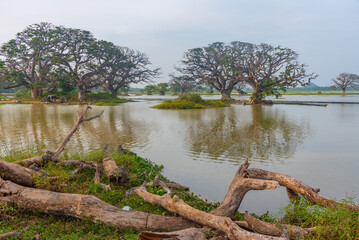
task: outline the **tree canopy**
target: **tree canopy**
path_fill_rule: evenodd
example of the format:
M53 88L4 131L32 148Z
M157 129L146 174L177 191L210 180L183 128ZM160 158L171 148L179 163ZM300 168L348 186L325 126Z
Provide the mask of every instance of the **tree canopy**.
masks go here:
M2 45L1 50L1 54L4 59L3 66L0 70L1 77L0 81L2 86L8 88L20 86L25 86L31 90L33 100L34 99L41 96L44 91L52 91L59 88L59 84L65 83L76 88L78 92L78 100L84 100L84 94L88 91L102 86L110 90L113 95L117 95L118 91L122 88L128 87L130 83L150 82L153 77L159 76L159 68L150 69L151 63L146 54L124 47L117 46L110 42L96 39L91 32L85 30L55 26L50 23L40 23L28 26L25 30L17 34L15 38Z
M340 88L341 89L342 89L344 95L346 92L346 88L349 87L355 87L359 85L359 76L355 74L347 73L341 73L334 79L333 80L334 84L335 82L335 86Z
M318 76L313 73L306 74L306 65L298 62L298 54L289 48L275 47L268 44L259 44L259 45L237 41L226 45L226 44L219 42L212 43L205 47L191 49L186 52L180 66L174 68L179 72L190 77L195 81L206 84L219 91L222 95L222 99L231 99L230 95L233 90L241 88L246 84L250 86L253 90L251 98L251 103L260 102L265 96L278 94L280 90L284 90L288 87L293 87L299 85L305 86Z

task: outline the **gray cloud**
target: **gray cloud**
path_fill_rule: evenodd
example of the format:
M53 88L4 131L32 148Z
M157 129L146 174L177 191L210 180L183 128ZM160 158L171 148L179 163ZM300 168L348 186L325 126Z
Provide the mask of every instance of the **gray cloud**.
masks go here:
M173 71L172 67L181 59L183 52L190 48L204 46L215 41L231 42L236 40L257 43L263 42L275 45L292 48L300 54L300 60L309 65L309 70L313 71L320 75L315 82L320 85L329 85L332 78L342 72L348 72L359 73L359 68L357 58L359 51L358 45L359 41L359 0L353 0L224 0L220 1L210 0L141 0L123 1L107 0L103 1L83 0L70 1L38 0L29 1L21 0L10 1L0 0L0 43L6 42L14 37L17 32L21 31L28 25L43 21L50 22L56 25L85 29L91 31L97 38L111 41L119 45L134 48L147 53L155 66L161 67L164 75L159 81L167 81L167 74Z

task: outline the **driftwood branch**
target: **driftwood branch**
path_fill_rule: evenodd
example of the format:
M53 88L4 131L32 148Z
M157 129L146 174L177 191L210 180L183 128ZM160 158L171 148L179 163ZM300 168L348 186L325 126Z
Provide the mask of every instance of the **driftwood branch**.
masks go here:
M164 233L158 232L154 232L144 231L139 234L140 239L145 240L197 240L202 240L206 239L206 233L207 229L205 228L190 228L186 229L177 231Z
M147 192L145 187L143 186L133 191L138 195L141 196L145 201L155 205L158 205L163 207L169 211L174 212L190 220L198 223L202 225L208 226L226 233L229 239L237 240L240 239L253 240L282 239L284 240L285 238L266 236L254 233L248 232L241 228L229 218L227 217L218 216L198 210L186 204L183 200L179 199L176 195L172 198L167 194L160 196Z
M284 224L279 224L277 225L265 222L262 221L251 216L247 214L245 214L245 220L247 223L248 228L252 230L257 233L273 236L277 236L279 237L287 234L290 239L301 239L307 235L316 228L302 228L297 226Z
M59 146L55 151L53 155L53 159L57 160L64 149L66 145L70 140L73 135L76 131L82 122L91 120L99 117L103 114L104 110L103 110L98 114L92 117L86 118L84 117L88 109L91 109L91 107L87 105L84 111L80 114L78 114L78 119L74 126L70 131L69 133L64 139Z
M0 177L0 191L7 194L0 195L0 201L30 210L33 210L45 213L63 216L69 216L81 219L89 219L94 222L98 222L106 225L110 225L116 228L121 229L149 230L152 231L174 231L192 227L197 227L197 224L178 217L171 217L135 211L124 211L102 201L94 196L88 195L61 193L51 191L20 186L10 181L5 181Z
M289 194L297 193L304 197L307 201L313 204L316 204L323 207L327 207L335 209L339 207L346 207L353 211L359 211L359 206L348 205L341 203L335 201L324 197L318 194L319 190L318 188L314 188L309 186L298 180L290 176L282 174L272 172L260 169L247 169L248 175L251 179L252 178L267 180L272 180L277 181L280 185L285 187L291 190Z
M59 166L66 166L75 165L88 164L94 166L98 163L94 161L90 161L76 160L68 160L64 161L56 164Z
M82 163L72 172L70 177L72 177L76 174L80 172L85 168L89 168L93 169L94 167L91 166L91 165L83 163Z
M9 232L4 234L0 234L0 239L3 239L15 236L19 236L20 234L20 232L15 232L17 231L13 232Z
M70 140L73 135L79 127L81 123L85 121L89 121L99 117L103 114L104 110L103 110L98 114L94 116L86 118L84 117L88 109L91 109L91 107L87 105L85 109L81 114L78 111L78 119L74 126L63 140L57 149L53 152L48 152L42 156L39 156L26 159L14 162L14 163L19 164L23 166L28 166L35 163L39 165L41 165L45 162L50 161L58 161L61 154L65 148L66 145Z
M211 213L215 215L222 216L233 217L236 213L246 193L251 190L263 190L268 189L272 190L281 187L277 181L256 179L252 178L247 178L247 171L249 164L247 159L239 168L236 173L230 185L226 195L222 203L218 208L214 209Z
M17 164L7 162L3 161L0 160L0 175L3 179L12 181L25 186L33 186L33 178L39 176L44 175L40 172L32 170L33 169L26 168Z
M159 179L159 175L156 175L155 179L149 182L144 182L142 185L142 186L149 187L161 186L171 197L172 195L171 187L173 189L180 190L180 189L184 190L188 190L189 189L185 187L175 183L167 183ZM128 196L134 194L134 191L141 187L134 187L126 191L126 195Z
M125 172L125 168L123 167L118 167L115 161L110 157L105 157L102 162L104 169L104 171L108 178L110 182L117 184L122 184L126 182L127 180L127 176Z
M100 185L104 191L110 191L111 189L110 185L107 185L100 182L101 168L100 164L98 163L96 163L95 166L96 170L94 178L94 183L96 184L100 184Z

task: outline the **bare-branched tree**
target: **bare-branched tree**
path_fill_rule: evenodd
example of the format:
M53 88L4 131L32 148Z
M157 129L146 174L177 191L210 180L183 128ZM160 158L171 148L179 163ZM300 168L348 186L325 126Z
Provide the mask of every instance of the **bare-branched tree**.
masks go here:
M334 87L338 87L343 90L343 94L346 94L346 88L349 87L355 87L359 85L359 76L355 74L347 73L341 73L335 78L337 79L333 79L333 83L334 82L336 86Z

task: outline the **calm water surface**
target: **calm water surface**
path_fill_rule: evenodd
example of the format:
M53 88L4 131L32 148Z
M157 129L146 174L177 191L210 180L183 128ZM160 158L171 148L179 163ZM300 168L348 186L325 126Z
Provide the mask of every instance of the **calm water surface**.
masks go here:
M124 104L112 107L93 107L91 114L97 114L102 108L106 110L101 118L82 124L66 148L71 152L82 152L93 149L102 149L107 142L112 150L121 144L142 156L165 166L164 174L173 180L190 187L195 192L212 201L222 201L235 172L241 163L248 158L252 166L287 174L297 178L310 185L321 188L321 194L328 197L340 199L357 194L359 190L358 184L359 180L359 105L329 105L325 107L286 105L260 106L248 106L234 105L229 108L179 111L175 110L158 110L149 108L159 102L153 101L145 101ZM78 106L50 105L0 105L0 153L4 154L10 149L20 149L30 144L52 150L56 148L77 120L77 111L84 107ZM278 190L249 192L242 204L240 210L246 210L260 214L269 210L274 213L288 202L284 188ZM340 96L331 96L330 100L341 101ZM358 97L349 97L350 101L359 101Z

